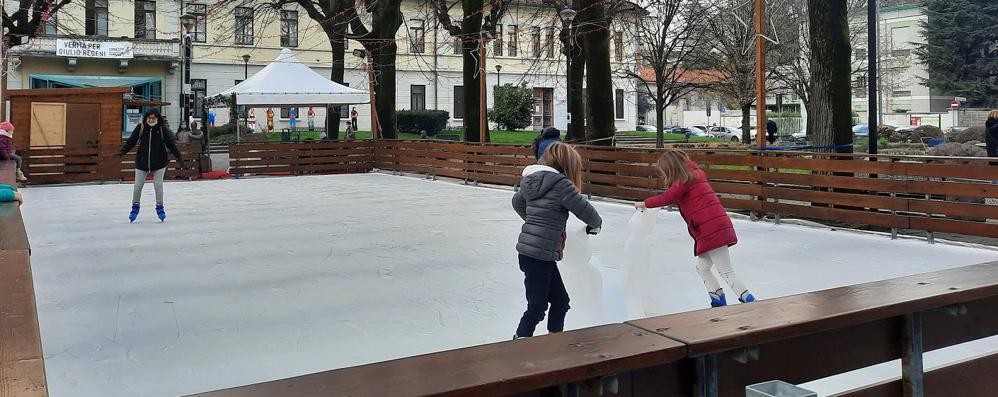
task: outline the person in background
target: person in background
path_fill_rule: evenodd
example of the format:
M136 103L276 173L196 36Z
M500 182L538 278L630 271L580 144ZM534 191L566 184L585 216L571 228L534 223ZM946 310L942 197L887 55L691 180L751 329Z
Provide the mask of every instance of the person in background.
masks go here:
M541 131L541 134L534 140L533 147L536 160L539 160L543 155L546 149L554 142L560 142L560 130L554 127L547 127Z
M267 131L273 131L274 129L274 113L272 109L268 108L266 112L267 126Z
M215 127L215 123L216 115L214 110L210 110L208 114L207 120L209 128L213 128Z
M315 113L314 108L310 106L308 109L307 113L308 127L309 131L314 131L315 129L314 118L315 120Z
M5 184L0 183L0 202L12 202L16 201L20 204L23 204L23 197L21 193L13 186Z
M770 145L776 142L778 135L778 127L776 123L772 120L767 120L766 127L767 136L766 138Z
M358 128L358 119L359 113L358 113L356 108L354 107L351 112L350 117L351 123L353 127L353 131L356 132Z
M15 161L16 169L16 180L20 182L25 182L27 179L22 171L23 160L20 156L16 154L13 141L14 125L8 121L0 122L0 160L11 160Z
M296 131L297 129L298 109L296 108L291 108L289 111L289 118L288 116L290 130L292 131Z
M998 110L991 110L985 123L986 130L985 137L986 146L988 157L998 157Z

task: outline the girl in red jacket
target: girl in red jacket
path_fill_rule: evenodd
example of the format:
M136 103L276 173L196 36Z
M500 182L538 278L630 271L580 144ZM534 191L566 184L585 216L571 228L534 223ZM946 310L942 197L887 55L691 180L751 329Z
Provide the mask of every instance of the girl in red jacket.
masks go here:
M721 284L711 271L715 266L719 273L732 290L738 293L738 299L743 303L752 302L756 299L736 276L731 264L728 247L737 243L737 238L731 221L716 194L707 181L704 171L683 152L678 150L667 150L659 159L657 165L658 171L668 189L663 193L634 204L637 209L653 208L677 205L681 215L687 224L689 233L695 240L694 253L698 258L697 269L708 291L711 307L726 306L726 300Z

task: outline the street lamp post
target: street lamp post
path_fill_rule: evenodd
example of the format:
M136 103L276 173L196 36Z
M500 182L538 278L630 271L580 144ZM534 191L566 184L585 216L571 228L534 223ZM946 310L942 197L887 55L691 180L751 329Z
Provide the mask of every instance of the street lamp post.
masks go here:
M181 128L189 128L189 122L191 115L191 99L189 93L191 90L191 73L190 75L192 52L192 42L191 31L195 24L197 19L194 15L187 13L180 17L181 23L185 31L183 56L184 67L183 80L184 78L183 89L181 95L181 102L183 105L183 117L180 124Z
M574 137L572 129L572 121L574 117L572 106L572 67L571 65L575 47L571 44L573 39L572 24L578 12L570 8L566 8L559 12L559 16L562 20L563 26L563 30L567 28L568 32L566 36L567 53L566 72L566 104L568 119L566 131L566 137Z
M495 64L495 68L497 72L497 87L500 87L501 85L501 75L502 65L497 64L496 66Z
M246 81L248 78L248 63L251 58L250 54L243 54L242 58L244 62L244 77L243 81ZM248 119L248 115L249 113L244 104L241 110L242 111L244 120L246 125L249 126Z

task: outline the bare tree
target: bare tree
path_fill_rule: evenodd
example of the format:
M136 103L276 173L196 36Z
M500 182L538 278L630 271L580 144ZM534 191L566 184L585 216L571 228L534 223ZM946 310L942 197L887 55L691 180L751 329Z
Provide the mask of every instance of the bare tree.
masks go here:
M401 0L363 0L363 10L351 8L348 13L352 33L350 37L360 41L368 53L369 67L373 69L378 126L371 128L378 128L382 138L393 139L397 138L396 117L396 62L398 46L396 40L396 34L403 21L401 9ZM365 13L369 18L361 18Z
M584 91L584 83L586 64L585 47L579 44L575 32L579 24L579 20L569 21L560 18L561 22L561 29L559 35L559 40L562 45L562 53L568 61L567 74L567 84L568 99L567 103L568 113L573 116L569 123L566 140L571 141L586 141L586 105ZM567 9L577 10L580 6L580 0L543 0L545 4L560 14Z
M623 74L639 82L640 89L653 101L656 116L657 146L664 147L664 112L667 107L702 86L700 77L707 72L699 70L707 53L703 50L707 29L699 20L706 10L699 0L656 0L644 8L649 15L631 26L631 37L637 46L636 55L637 63L635 69L624 69ZM653 71L652 82L648 80L649 76L644 70Z
M811 134L816 145L820 147L833 147L836 152L852 152L851 146L846 146L853 142L852 123L851 61L848 55L852 53L848 37L848 13L847 0L808 0L810 44L811 52L810 57L811 81L810 91L811 107L808 119L807 131Z
M464 105L464 118L465 140L471 142L480 142L481 115L488 110L483 109L479 100L481 93L481 80L487 77L481 62L482 58L480 51L488 40L488 36L495 36L497 23L501 20L507 8L508 0L489 0L487 11L485 1L462 0L450 3L446 0L433 0L436 15L443 28L462 45L461 50L463 62L463 83L465 98ZM455 21L449 13L459 2L462 6L462 18ZM489 141L488 131L484 140Z
M19 0L3 2L2 11L2 30L4 31L0 48L0 93L5 94L7 90L8 52L10 48L27 44L30 38L36 37L44 24L48 23L50 17L63 7L72 2L72 0ZM0 119L6 119L6 101L0 99ZM8 12L8 4L16 4L16 9Z
M742 114L742 139L744 143L751 143L751 109L755 101L755 51L751 50L756 38L754 28L754 2L747 2L739 0L714 0L714 5L708 15L706 23L707 34L711 39L706 63L715 68L720 80L712 85L709 89L740 109ZM766 68L767 79L771 78L786 57L787 48L785 39L797 28L786 21L787 0L770 0L767 6L766 36L757 39L768 41L765 53L767 57ZM766 109L758 109L760 113Z

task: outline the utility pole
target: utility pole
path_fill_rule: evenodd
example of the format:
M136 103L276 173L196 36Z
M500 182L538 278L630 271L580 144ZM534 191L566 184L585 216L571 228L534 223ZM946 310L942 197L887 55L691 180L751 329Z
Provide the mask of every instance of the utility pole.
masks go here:
M869 133L868 154L878 154L879 103L878 98L879 92L878 88L879 70L878 53L879 29L878 11L879 1L869 1L868 8L868 121Z
M757 113L757 121L756 142L759 148L764 148L766 143L766 103L765 80L766 76L765 69L765 48L766 44L764 34L765 0L755 0L755 16L756 74L756 91Z
M367 64L369 83L370 104L371 110L371 119L372 139L380 139L380 135L376 103L375 90L375 82L374 77L375 77L373 65L373 58L368 50L367 57Z
M6 102L8 75L8 56L10 40L10 36L5 33L2 37L2 44L0 44L0 64L0 120L7 121L7 109Z

